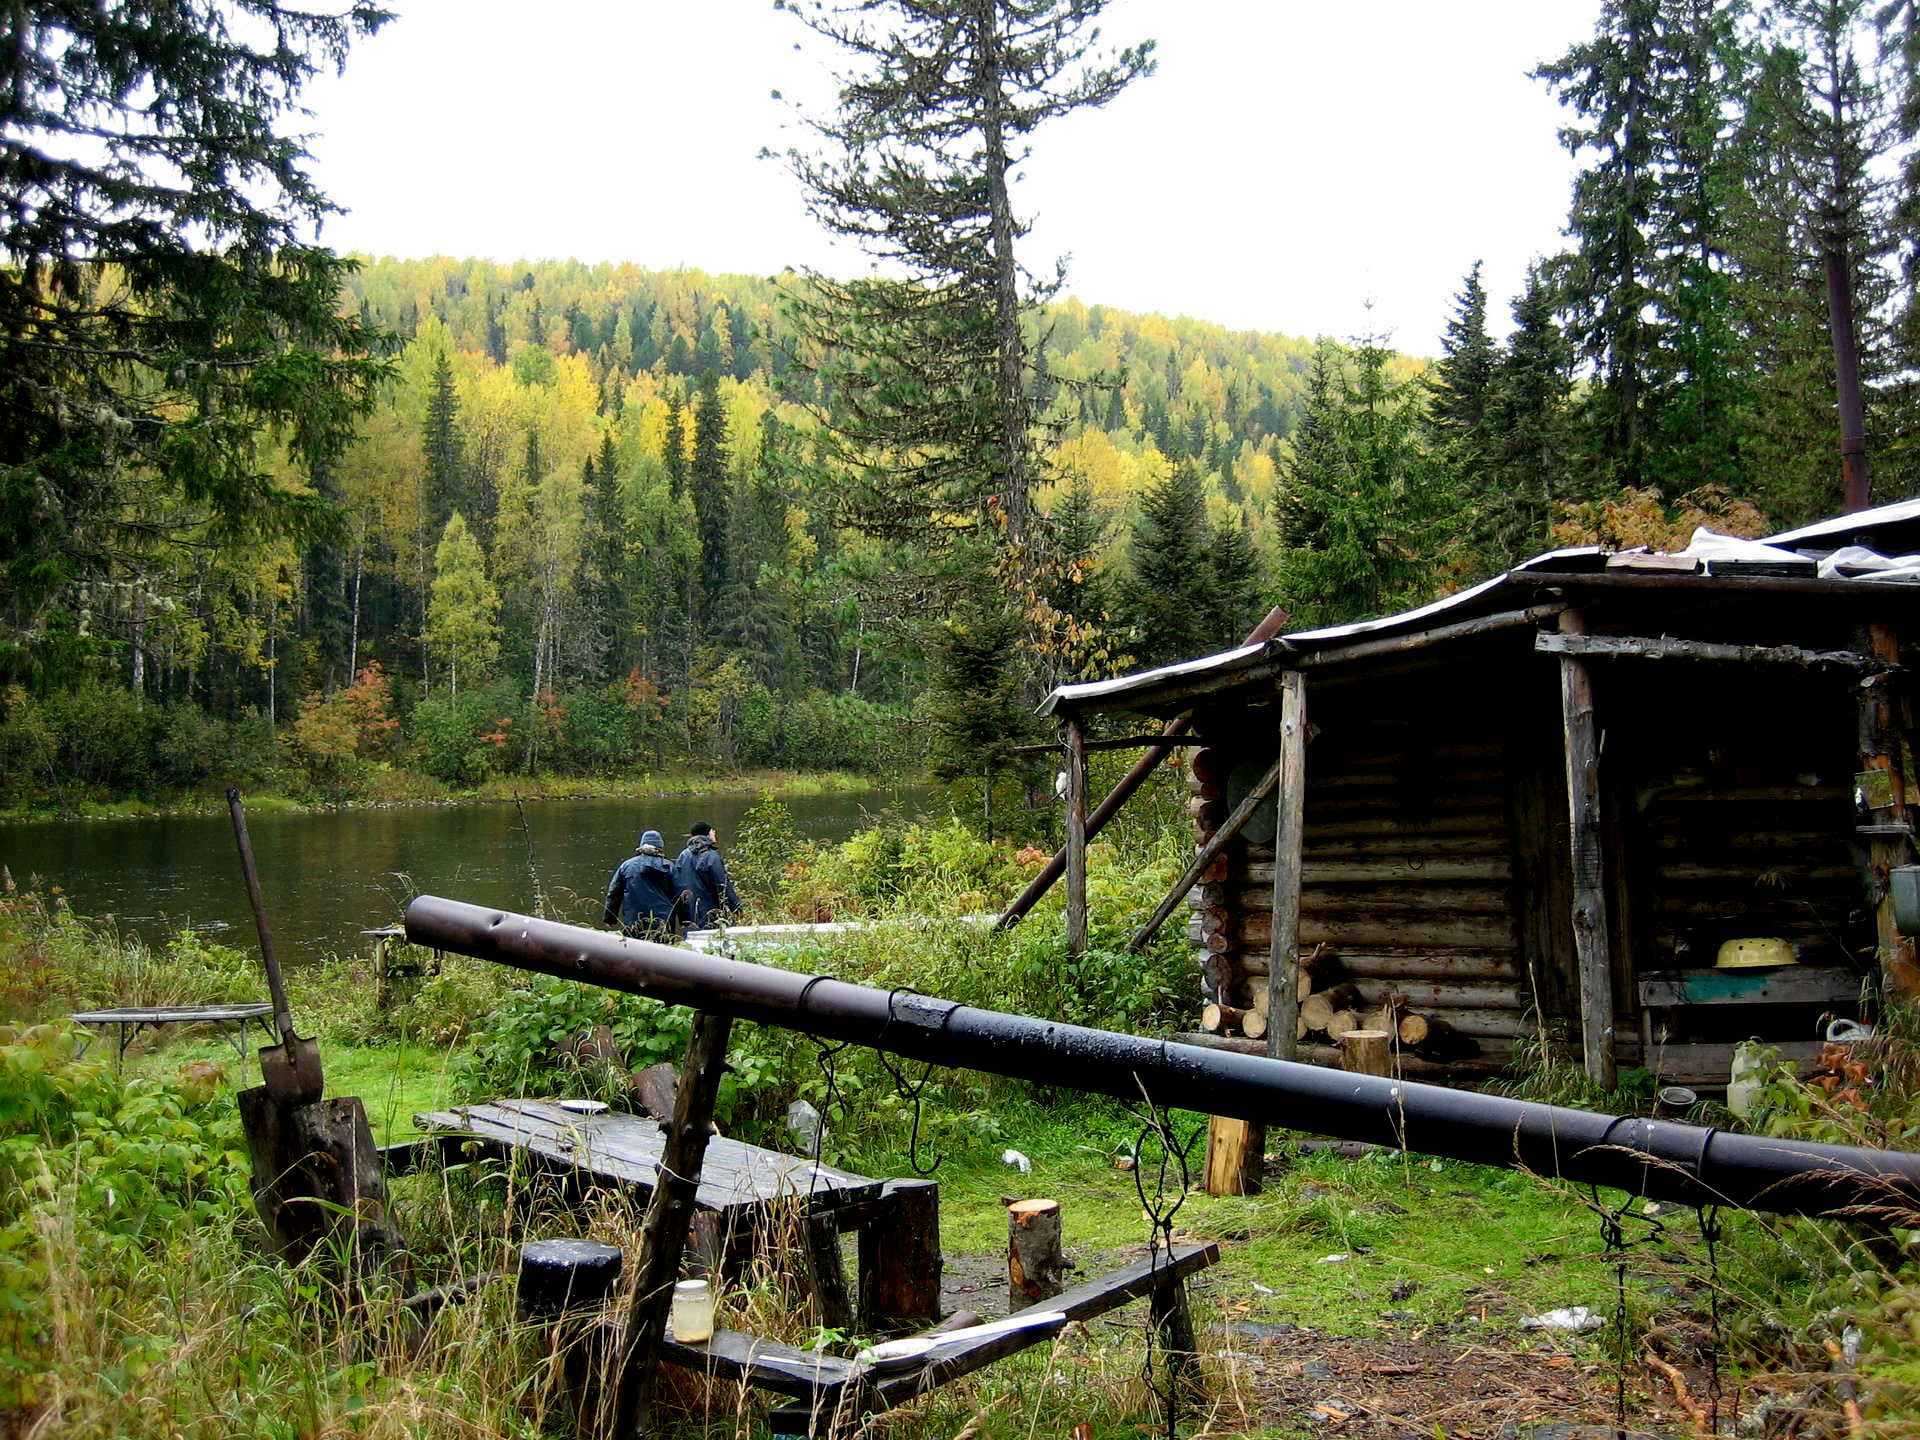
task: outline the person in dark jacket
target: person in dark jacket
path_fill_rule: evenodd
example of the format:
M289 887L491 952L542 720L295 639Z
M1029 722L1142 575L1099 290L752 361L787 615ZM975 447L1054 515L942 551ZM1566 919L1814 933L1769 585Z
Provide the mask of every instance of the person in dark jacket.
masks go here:
M716 846L711 825L703 820L690 827L688 843L675 865L676 880L683 896L690 900L690 928L711 929L717 917L723 924L729 915L737 915L743 906L728 874L724 860Z
M616 869L607 888L602 924L611 927L617 924L628 935L677 940L685 927L691 909L677 878L675 865L665 857L661 833L650 829L642 834L637 850Z

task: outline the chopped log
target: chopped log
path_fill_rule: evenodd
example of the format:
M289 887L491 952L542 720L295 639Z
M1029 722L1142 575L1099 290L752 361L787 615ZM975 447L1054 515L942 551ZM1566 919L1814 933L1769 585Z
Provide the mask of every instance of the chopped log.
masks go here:
M1342 982L1320 992L1326 999L1331 1008L1338 1009L1360 1010L1365 1003L1359 989L1350 982Z
M1792 645L1742 645L1662 638L1622 636L1594 636L1577 633L1543 634L1536 636L1535 649L1548 654L1602 658L1678 659L1735 663L1744 666L1775 664L1804 669L1832 669L1860 673L1878 668L1879 662L1869 655L1849 650L1815 651Z
M1352 1073L1382 1076L1390 1074L1390 1033L1384 1030L1370 1029L1354 1029L1337 1036L1343 1070Z
M1305 1039L1312 1032L1305 1015L1301 1014L1296 1016L1296 1041Z
M1249 981L1243 983L1242 987L1246 995L1245 1007L1265 1016L1269 1014L1270 995L1266 986Z
M1267 1016L1257 1009L1242 1009L1228 1005L1215 1003L1203 1007L1201 1020L1202 1028L1210 1033L1241 1034L1251 1039L1263 1038L1267 1029Z
M623 1256L619 1247L581 1239L548 1239L523 1243L515 1290L515 1313L521 1321L552 1320L573 1310L597 1308L610 1297L621 1275Z
M1211 1195L1244 1195L1260 1193L1264 1171L1265 1126L1227 1117L1212 1117L1209 1126L1205 1179L1206 1191Z
M1195 782L1223 784L1233 767L1234 759L1232 753L1216 745L1193 749L1189 756L1189 772Z
M1353 1012L1348 1010L1337 1010L1330 1014L1325 1028L1330 1038L1338 1041L1340 1037L1360 1027L1359 1017Z
M1009 1314L1061 1293L1067 1269L1062 1243L1062 1219L1058 1201L1036 1198L1017 1201L1008 1207L1009 1229L1008 1261Z
M939 1237L939 1186L930 1180L892 1179L884 1185L878 1213L858 1230L859 1306L862 1325L872 1331L922 1326L939 1315L942 1260Z
M1408 1012L1401 1015L1398 1020L1397 1031L1400 1043L1407 1048L1418 1049L1425 1044L1432 1029L1432 1023L1427 1017L1417 1013Z
M1296 999L1303 1002L1313 993L1314 977L1304 966L1300 972L1296 985Z
M1325 995L1316 992L1300 1003L1299 1015L1310 1031L1326 1031L1335 1008Z

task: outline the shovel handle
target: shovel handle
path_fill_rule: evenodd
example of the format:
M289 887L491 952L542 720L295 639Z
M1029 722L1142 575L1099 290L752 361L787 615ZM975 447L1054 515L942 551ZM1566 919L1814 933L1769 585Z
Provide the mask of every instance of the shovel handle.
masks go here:
M253 912L275 1013L275 1022L283 1041L292 1039L293 1031L289 1005L272 939L239 791L231 787L227 792L227 799L250 905Z

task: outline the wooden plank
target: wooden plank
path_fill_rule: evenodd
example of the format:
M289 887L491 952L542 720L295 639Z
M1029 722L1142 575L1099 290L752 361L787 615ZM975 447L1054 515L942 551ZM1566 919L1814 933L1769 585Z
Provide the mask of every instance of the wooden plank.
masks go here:
M1837 967L1794 966L1773 968L1721 969L1644 973L1637 986L1641 1004L1656 1007L1753 1003L1796 1004L1824 1004L1858 998L1863 977L1853 971Z
M1360 641L1303 655L1297 663L1307 669L1332 667L1403 653L1534 625L1559 613L1565 606L1558 603L1549 603L1419 630L1397 636Z
M856 1374L853 1362L823 1353L799 1349L733 1330L717 1329L708 1341L688 1345L664 1334L659 1345L662 1358L670 1364L795 1397L833 1396Z
M1638 1055L1641 1043L1637 1036L1621 1048L1628 1059L1636 1059L1653 1071L1659 1079L1679 1083L1724 1086L1730 1077L1734 1048L1732 1043L1655 1043L1650 1056ZM1818 1055L1821 1041L1769 1041L1784 1060L1803 1068Z
M1172 888L1149 918L1130 938L1128 949L1136 954L1144 947L1211 863L1240 831L1259 808L1280 780L1284 759L1277 759L1254 788L1198 850Z
M1565 633L1537 635L1534 647L1543 653L1590 658L1633 658L1649 660L1674 659L1860 672L1878 668L1878 662L1868 655L1849 650L1815 651L1792 645L1745 645L1662 638Z
M1067 717L1062 726L1067 762L1066 829L1066 948L1069 957L1079 957L1086 948L1088 917L1086 854L1088 839L1087 810L1087 764L1084 729L1079 717Z
M1176 1283L1218 1262L1220 1251L1216 1242L1175 1246L1167 1255L1144 1257L1116 1272L1068 1289L1029 1308L1036 1312L1064 1312L1071 1323L1093 1319L1149 1294L1153 1289ZM925 1370L887 1379L872 1387L871 1393L883 1406L902 1404L967 1373L971 1373L1017 1351L1051 1339L1050 1332L1027 1330L994 1336L941 1353Z
M1435 1008L1442 1010L1499 1010L1518 1011L1523 1005L1517 982L1491 983L1412 980L1396 976L1383 978L1352 976L1351 980L1370 1009L1382 1006L1389 994L1399 998L1406 1008L1423 1012Z
M1603 801L1600 772L1600 751L1591 678L1584 660L1571 653L1561 655L1561 688L1570 831L1573 926L1580 997L1584 1068L1590 1080L1610 1090L1615 1080L1613 1000L1610 965L1609 924L1604 867ZM1569 611L1559 617L1562 633L1584 634L1584 623L1577 612Z
M1330 946L1352 979L1429 977L1465 980L1475 978L1520 978L1511 941L1502 949L1449 951L1440 947L1350 949L1343 946ZM1270 972L1270 958L1267 948L1238 944L1225 952L1237 969L1246 974L1265 978Z
M1421 877L1415 875L1398 883L1345 886L1304 885L1301 898L1302 913L1318 915L1419 914L1437 916L1456 914L1509 917L1513 908L1508 888L1460 883L1427 885ZM1245 915L1256 914L1266 905L1267 893L1257 886L1227 891L1224 905Z
M1268 915L1272 955L1278 959L1269 976L1269 1005L1268 1055L1289 1060L1294 1054L1298 1008L1296 948L1303 938L1300 932L1300 897L1303 851L1307 729L1305 677L1296 671L1282 676L1279 735L1280 750L1272 907Z
M265 1003L246 1003L179 1006L127 1007L72 1013L69 1018L82 1024L127 1023L153 1024L238 1021L265 1017L272 1013L272 1005Z

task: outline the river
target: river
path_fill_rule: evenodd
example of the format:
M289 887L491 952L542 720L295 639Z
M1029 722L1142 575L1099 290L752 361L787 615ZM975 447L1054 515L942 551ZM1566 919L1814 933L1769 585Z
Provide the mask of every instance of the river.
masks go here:
M512 803L250 815L248 822L278 950L289 964L365 947L360 931L395 922L412 893L430 893L523 911L531 907L534 886L528 858L547 894L549 915L593 923L611 870L633 850L642 827L661 830L673 855L695 820L714 824L724 853L754 797L527 801L525 830ZM122 929L154 942L191 925L224 942L252 948L255 940L229 823L223 816L0 825L0 858L19 884L59 885L78 914L113 917ZM842 839L879 811L919 815L931 800L924 790L799 795L783 799L804 838Z

